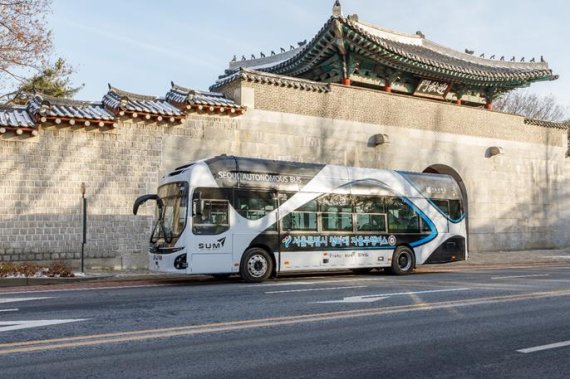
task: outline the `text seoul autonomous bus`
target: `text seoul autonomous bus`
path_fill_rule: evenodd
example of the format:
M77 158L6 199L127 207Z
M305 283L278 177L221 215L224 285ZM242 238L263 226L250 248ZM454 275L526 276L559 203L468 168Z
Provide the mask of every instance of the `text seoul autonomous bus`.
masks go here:
M246 282L258 282L285 272L349 269L364 273L375 268L383 268L399 275L412 273L416 265L458 261L467 259L466 226L459 186L451 176L342 166L266 160L223 155L194 162L178 168L163 178L156 194L142 196L137 199L133 208L135 215L140 205L149 200L156 200L155 220L150 240L149 270L174 273L226 275L239 274Z

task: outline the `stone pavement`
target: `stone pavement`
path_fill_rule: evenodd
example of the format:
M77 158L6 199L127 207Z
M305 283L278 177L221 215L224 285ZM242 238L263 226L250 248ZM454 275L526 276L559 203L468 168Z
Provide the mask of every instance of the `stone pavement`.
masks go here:
M570 248L554 250L534 250L522 251L470 253L469 260L450 264L418 266L420 270L444 269L449 271L483 267L514 266L512 267L534 265L540 266L547 265L570 265ZM72 278L0 278L0 287L37 286L52 284L68 284L84 282L124 282L159 281L175 281L187 279L185 274L166 274L150 272L146 270L130 270L128 271L87 271L84 276ZM193 276L198 282L200 278L209 279L209 276Z

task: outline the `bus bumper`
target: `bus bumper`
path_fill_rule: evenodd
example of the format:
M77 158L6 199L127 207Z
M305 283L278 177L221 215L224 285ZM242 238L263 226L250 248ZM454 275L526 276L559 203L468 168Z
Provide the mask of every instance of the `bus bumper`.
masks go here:
M466 239L463 237L457 236L448 239L441 244L429 257L424 264L432 264L447 263L466 260Z

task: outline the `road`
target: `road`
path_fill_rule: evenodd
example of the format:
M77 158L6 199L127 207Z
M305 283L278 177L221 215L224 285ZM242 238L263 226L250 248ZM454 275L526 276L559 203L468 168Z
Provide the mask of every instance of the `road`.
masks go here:
M260 284L244 284L238 278L225 280L184 279L108 284L85 284L63 287L0 289L0 378L153 377L157 378L194 377L288 377L303 378L326 377L414 377L455 378L459 377L544 378L568 378L570 366L570 264L534 267L453 270L453 266L420 271L412 276L396 277L379 273L367 275L336 274L320 276L305 275L280 278Z

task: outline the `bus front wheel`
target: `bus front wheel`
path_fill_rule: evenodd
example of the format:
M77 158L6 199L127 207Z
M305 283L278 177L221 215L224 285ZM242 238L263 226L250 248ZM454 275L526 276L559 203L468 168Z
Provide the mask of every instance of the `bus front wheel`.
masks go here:
M415 264L414 253L409 247L405 246L400 246L395 249L393 254L391 268L390 266L389 270L392 274L399 275L407 275L413 272Z
M273 262L267 251L261 248L249 248L244 254L240 266L240 274L243 280L250 283L256 283L261 282L266 279L271 275L273 268Z

